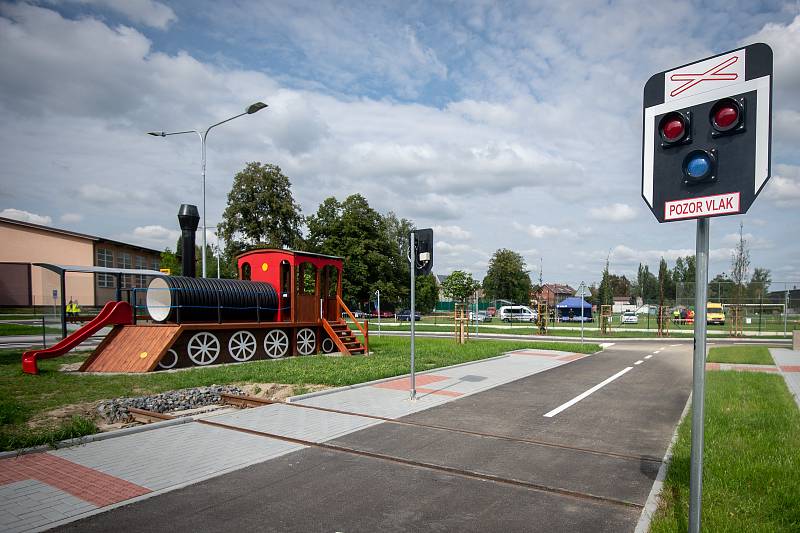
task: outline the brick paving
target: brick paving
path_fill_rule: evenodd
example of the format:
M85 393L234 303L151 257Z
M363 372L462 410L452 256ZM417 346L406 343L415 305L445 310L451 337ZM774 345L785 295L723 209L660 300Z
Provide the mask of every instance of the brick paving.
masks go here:
M797 404L800 408L800 351L795 350L770 348L770 352L779 369L785 380L790 391L794 397Z
M304 446L199 423L189 423L130 434L61 449L0 460L0 532L39 531L101 511L105 508L178 488L303 449ZM572 353L523 350L491 359L418 373L416 377L418 400L410 401L408 392L409 378L405 377L337 389L294 399L298 402L365 414L397 418L547 370L586 356ZM208 417L214 421L244 429L250 429L317 442L325 442L382 422L363 416L329 413L276 404Z

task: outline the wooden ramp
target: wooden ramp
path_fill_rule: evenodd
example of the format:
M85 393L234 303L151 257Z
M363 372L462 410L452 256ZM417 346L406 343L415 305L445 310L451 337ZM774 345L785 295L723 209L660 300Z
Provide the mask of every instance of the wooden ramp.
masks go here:
M123 372L138 373L152 371L169 348L178 337L182 329L180 325L140 325L134 326L124 325L115 327L97 348L92 356L81 366L80 371L91 372Z

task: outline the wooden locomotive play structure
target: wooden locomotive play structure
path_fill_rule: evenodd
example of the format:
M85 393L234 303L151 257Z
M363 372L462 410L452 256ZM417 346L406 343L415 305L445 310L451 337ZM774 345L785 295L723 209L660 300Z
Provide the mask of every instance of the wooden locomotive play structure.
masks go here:
M344 355L368 354L368 328L357 321L341 299L343 258L281 249L256 249L238 256L237 262L240 280L231 280L182 276L162 276L153 278L146 290L146 309L151 320L138 324L134 307L123 301L109 302L95 318L51 348L24 352L23 371L38 374L37 360L63 355L103 327L114 326L79 370L89 372L145 372L183 367L279 358L288 356L339 352ZM359 340L342 317L344 312L358 328L364 340ZM192 243L183 250L195 248ZM132 301L136 302L135 290Z

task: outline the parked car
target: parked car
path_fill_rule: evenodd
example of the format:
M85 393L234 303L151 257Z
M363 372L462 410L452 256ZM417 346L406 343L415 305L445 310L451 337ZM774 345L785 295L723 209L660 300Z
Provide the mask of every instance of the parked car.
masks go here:
M389 318L390 319L395 317L395 313L392 311L385 310L381 310L380 314L380 318L385 319ZM377 313L373 313L373 316L377 317L379 313L375 312Z
M507 322L518 321L524 321L531 322L537 320L537 313L528 307L526 306L502 306L498 311L501 321Z
M474 311L469 312L469 320L473 322L476 320L476 316L478 322L491 322L492 318L486 311L478 311L476 315Z
M363 311L356 309L357 310L352 310L352 313L355 318L364 318L369 316L368 314Z
M621 317L621 324L638 324L638 316L634 311L629 311L623 313Z
M407 309L408 310L403 310L396 314L396 319L399 321L411 321L411 311ZM414 321L421 321L421 314L417 311L415 311L414 316Z

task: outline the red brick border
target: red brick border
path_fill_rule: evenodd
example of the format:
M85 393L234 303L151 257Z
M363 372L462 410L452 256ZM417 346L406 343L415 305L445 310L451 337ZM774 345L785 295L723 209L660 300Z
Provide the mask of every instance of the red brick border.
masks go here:
M151 490L119 478L98 471L48 453L36 453L0 460L0 486L26 479L34 479L64 491L76 497L100 507L106 506L149 493Z

